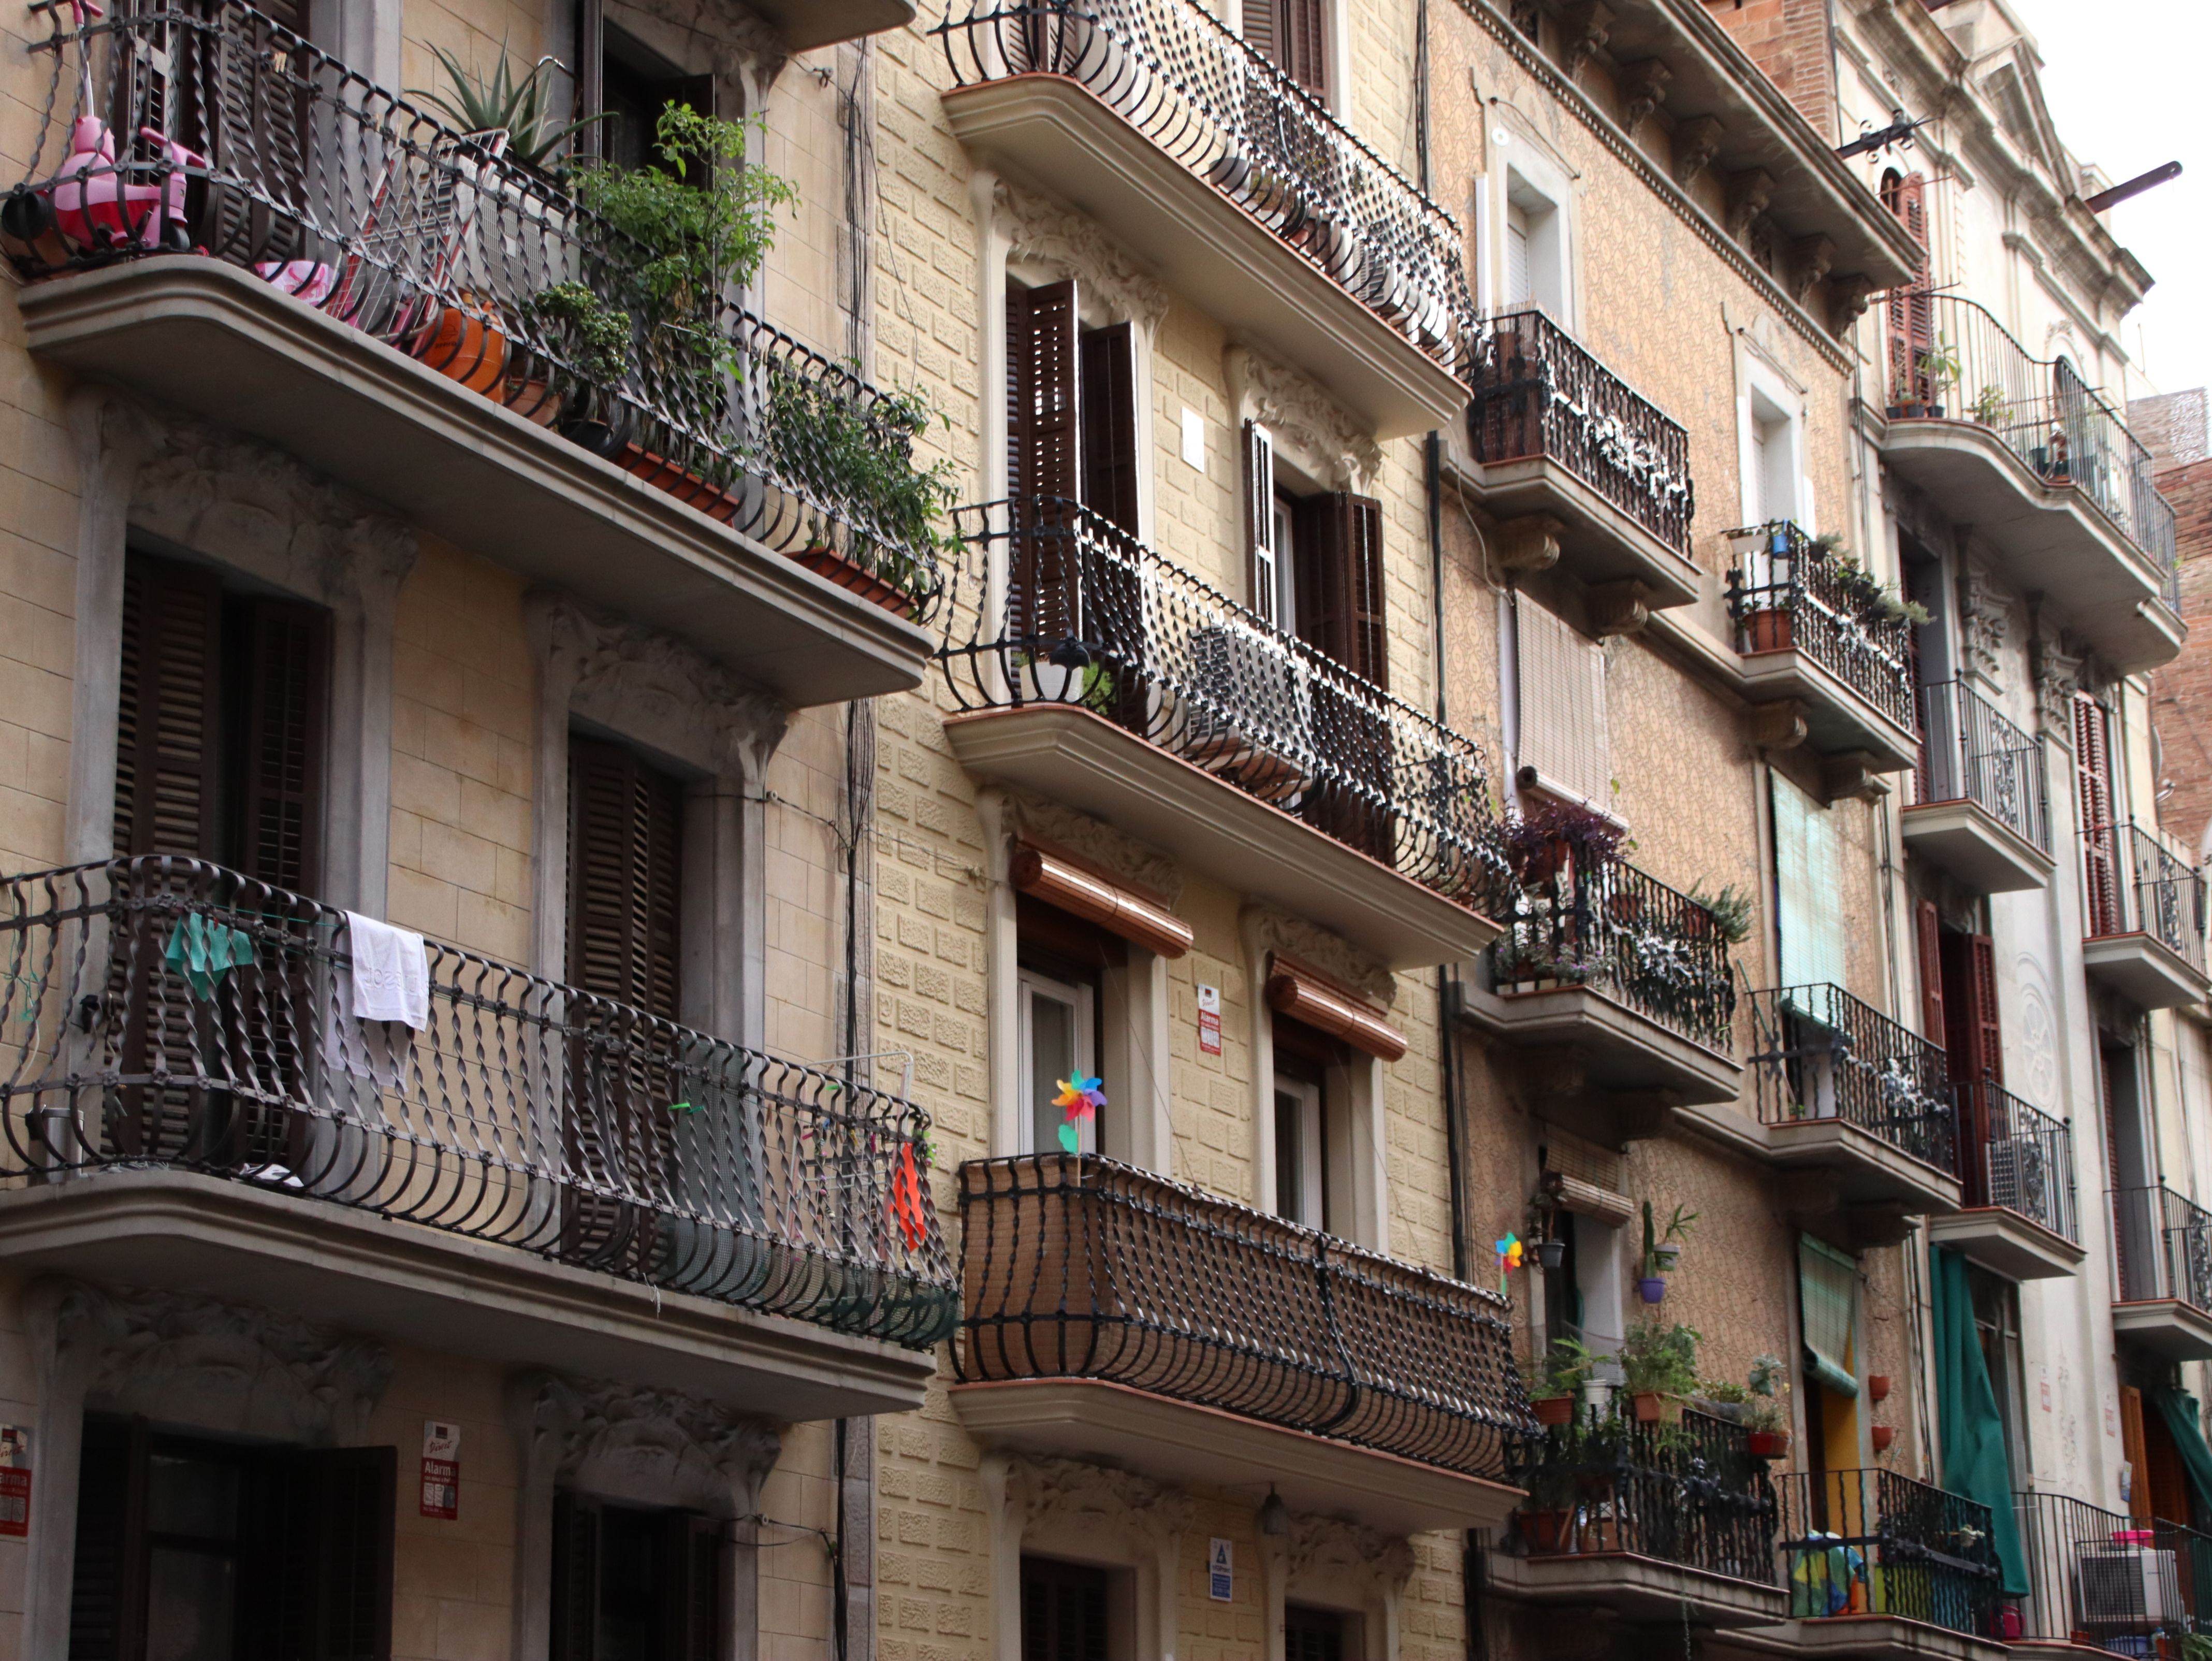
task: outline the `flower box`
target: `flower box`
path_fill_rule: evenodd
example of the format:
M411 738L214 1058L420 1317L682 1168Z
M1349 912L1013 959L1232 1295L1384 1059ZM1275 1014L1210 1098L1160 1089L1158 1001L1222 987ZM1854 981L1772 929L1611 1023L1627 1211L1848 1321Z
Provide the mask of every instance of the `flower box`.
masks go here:
M913 618L918 606L914 596L828 547L811 546L791 556L807 569L877 605L902 617Z

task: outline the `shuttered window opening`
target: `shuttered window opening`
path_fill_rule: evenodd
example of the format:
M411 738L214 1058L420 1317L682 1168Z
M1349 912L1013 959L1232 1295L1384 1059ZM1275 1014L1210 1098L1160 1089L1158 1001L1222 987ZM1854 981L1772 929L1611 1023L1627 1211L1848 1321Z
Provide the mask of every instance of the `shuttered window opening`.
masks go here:
M1289 528L1286 504L1279 503L1275 485L1272 435L1265 426L1248 420L1244 426L1244 465L1243 485L1249 602L1254 611L1267 622L1279 625L1287 623L1283 602L1288 592L1283 580L1283 557Z
M552 1567L550 1591L550 1661L634 1661L634 1658L655 1658L655 1661L722 1661L725 1603L728 1592L723 1522L690 1511L626 1506L562 1489L555 1494Z
M2114 800L2109 715L2103 705L2085 694L2075 694L2073 710L2078 799L2083 849L2087 933L2092 936L2118 934L2126 928L2121 855L2117 828L2113 824Z
M1805 1351L1805 1373L1808 1383L1815 1383L1847 1397L1856 1397L1856 1296L1858 1272L1856 1260L1808 1236L1801 1237L1799 1246L1801 1317Z
M1915 901L1917 954L1920 983L1922 1035L1938 1045L1948 1045L1948 1027L1943 986L1942 935L1939 909L1935 901L1920 897Z
M1529 305L1534 297L1530 257L1530 228L1527 211L1517 204L1509 204L1506 211L1505 234L1505 299L1507 308L1516 309Z
M1847 985L1845 919L1838 899L1838 884L1844 867L1843 847L1834 813L1780 774L1770 770L1782 981L1784 986Z
M1022 1561L1022 1661L1109 1661L1109 1605L1111 1579L1104 1570L1024 1555Z
M1346 493L1325 493L1291 503L1291 576L1297 636L1379 692L1389 687L1381 505L1373 499ZM1393 791L1394 754L1388 718L1362 689L1318 681L1307 690L1306 705L1315 745L1333 761L1343 776L1304 791L1298 808L1302 816L1326 834L1388 865L1395 860L1395 819L1386 806Z
M1991 935L1944 931L1940 937L1947 1059L1951 1079L1962 1084L1987 1078L2002 1084L2003 1077L2002 1031L1999 1013L1994 944Z
M76 1567L71 1591L70 1661L144 1661L167 1655L220 1656L243 1661L389 1661L398 1451L391 1447L319 1450L252 1447L151 1433L143 1420L86 1415L76 1528Z
M1328 94L1327 64L1325 0L1246 0L1243 13L1243 32L1247 43L1317 98L1326 101Z
M1338 1611L1286 1603L1284 1613L1285 1661L1346 1661L1346 1630L1348 1618Z
M1604 658L1601 648L1585 640L1567 621L1518 593L1515 599L1519 717L1518 766L1534 769L1540 782L1552 791L1609 810L1611 795Z
M1936 346L1933 312L1933 290L1928 252L1929 232L1925 177L1917 173L1900 178L1893 173L1885 176L1881 193L1883 202L1921 248L1915 279L1891 292L1886 328L1891 402L1929 402L1934 391L1930 379L1921 368L1922 361Z

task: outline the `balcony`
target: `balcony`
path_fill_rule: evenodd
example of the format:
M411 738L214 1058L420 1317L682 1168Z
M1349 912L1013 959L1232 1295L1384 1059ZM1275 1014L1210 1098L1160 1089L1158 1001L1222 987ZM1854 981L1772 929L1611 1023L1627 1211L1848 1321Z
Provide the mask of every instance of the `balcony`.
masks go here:
M1792 1473L1782 1479L1782 1561L1795 1625L1793 1654L1863 1658L2002 1657L2004 1645L1985 1637L2002 1587L1988 1506L1886 1469Z
M1960 679L1923 685L1919 691L1923 742L1915 778L1914 801L1899 814L1907 851L1936 865L1978 894L2026 891L2044 887L2056 867L2051 849L2045 756L2041 742L2007 718Z
M1501 1549L1486 1555L1493 1585L1504 1596L1576 1611L1604 1609L1618 1621L1671 1630L1764 1626L1784 1618L1790 1603L1777 1555L1778 1503L1765 1460L1752 1457L1744 1429L1689 1409L1676 1425L1647 1424L1609 1410L1592 1415L1585 1409L1576 1423L1547 1430L1522 1471L1529 1494Z
M1780 521L1729 532L1735 562L1729 575L1728 599L1745 695L1754 703L1795 703L1802 715L1810 746L1822 754L1863 757L1871 771L1906 771L1917 764L1919 745L1911 663L1910 626L1901 609L1890 615L1877 581L1814 542L1793 523Z
M966 1317L955 1351L954 1407L970 1433L985 1444L1055 1453L1222 1488L1275 1488L1292 1510L1351 1517L1392 1534L1501 1524L1522 1496L1508 1484L1512 1449L1535 1427L1514 1361L1505 1299L1108 1159L1054 1154L967 1163L960 1171Z
M9 1054L0 1088L0 1261L19 1275L51 1271L255 1301L429 1350L688 1390L788 1421L909 1409L921 1405L935 1344L957 1320L957 1282L915 1163L927 1122L909 1103L676 1025L439 942L428 946L429 1023L423 1031L354 1019L345 914L198 861L151 857L8 879L0 928L0 1021Z
M2208 993L2206 955L2207 886L2205 876L2162 837L2130 824L2094 826L2082 837L2086 922L2083 958L2087 976L2148 1011L2203 1002Z
M2115 1335L2177 1360L2212 1359L2212 1214L2164 1186L2120 1189L2111 1193L2118 1297L2112 1309Z
M2086 1255L2080 1238L2069 1124L2030 1105L1990 1079L1958 1086L1961 1153L1962 1209L1928 1220L1930 1243L1954 1246L1976 1262L2013 1281L2063 1277L2073 1273Z
M1566 1076L1603 1092L1656 1093L1670 1103L1707 1104L1736 1100L1743 1068L1733 1056L1735 996L1727 940L1708 909L1622 861L1584 871L1563 860L1537 879L1510 885L1503 915L1505 929L1484 958L1483 983L1460 983L1459 1012L1468 1023L1540 1056L1549 1088L1563 1089Z
M1215 590L1087 509L1058 500L993 503L957 514L963 546L946 616L941 661L957 714L945 722L953 751L972 774L1021 786L1108 821L1218 883L1313 919L1401 970L1474 957L1498 934L1482 910L1498 890L1504 862L1489 805L1487 766L1479 748Z
M2018 590L2044 595L2068 628L2124 672L2136 672L2170 662L2182 642L2173 510L2154 486L2152 459L2108 404L2081 382L2069 362L2035 360L1982 307L1959 296L1898 289L1881 306L1890 355L1888 418L1881 446L1887 469L1920 488L1952 521L1972 526Z
M2185 1636L2208 1630L2203 1615L2212 1561L2203 1552L2212 1542L2185 1526L2157 1522L2146 1526L2134 1518L2056 1494L2020 1493L2014 1505L2032 1591L2014 1602L2021 1641L2045 1655L2055 1652L2082 1657L2185 1654Z
M1559 568L1588 586L1635 583L1637 599L1651 609L1689 604L1700 593L1701 574L1691 552L1690 527L1694 505L1686 432L1606 368L1543 313L1528 311L1494 318L1475 358L1467 417L1471 479L1486 508L1501 519L1540 526L1546 534L1527 539L1530 565L1548 563L1554 545Z
M1810 1177L1810 1194L1837 1204L1889 1208L1907 1215L1950 1212L1960 1205L1954 1108L1943 1051L1838 987L1825 984L1759 991L1751 999L1755 1091L1770 1161Z
M955 83L941 101L955 135L997 167L1076 206L1139 261L1241 338L1246 336L1329 388L1384 438L1443 428L1456 420L1467 398L1462 376L1479 332L1466 285L1460 233L1451 216L1334 118L1325 106L1193 0L977 0L936 28Z
M505 136L455 133L234 0L203 10L142 10L70 28L69 7L50 7L52 88L74 88L78 60L115 133L142 133L111 163L94 154L111 130L49 102L34 172L0 210L0 244L31 283L18 291L29 349L40 358L270 441L319 472L466 549L681 636L794 705L837 702L918 685L929 649L923 622L939 592L931 516L939 486L913 461L928 411L912 398L888 398L757 318L720 301L670 299L654 259L538 173L504 156ZM167 95L160 63L179 85L222 84L219 109Z

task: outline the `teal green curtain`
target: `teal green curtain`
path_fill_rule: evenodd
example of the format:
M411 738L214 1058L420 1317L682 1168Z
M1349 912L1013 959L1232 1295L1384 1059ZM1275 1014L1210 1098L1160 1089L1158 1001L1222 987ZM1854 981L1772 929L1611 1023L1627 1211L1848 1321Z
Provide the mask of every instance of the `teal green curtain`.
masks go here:
M2149 1391L2181 1457L2196 1515L2194 1518L2168 1518L2174 1523L2191 1523L2200 1529L2212 1526L2212 1450L2202 1433L2198 1403L2191 1396L2158 1384Z
M2031 1590L2014 1506L2009 1466L2002 1422L1977 1332L1966 1259L1954 1250L1938 1247L1932 1251L1936 1383L1942 1451L1941 1476L1944 1488L1989 1506L1993 1518L1993 1540L2008 1596L2027 1596Z

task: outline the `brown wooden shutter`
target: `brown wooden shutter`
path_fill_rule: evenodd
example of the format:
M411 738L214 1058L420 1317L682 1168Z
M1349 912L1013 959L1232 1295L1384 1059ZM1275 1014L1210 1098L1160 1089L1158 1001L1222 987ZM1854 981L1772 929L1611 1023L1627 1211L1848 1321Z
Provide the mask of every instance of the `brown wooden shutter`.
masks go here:
M143 1661L146 1650L144 1584L149 1556L144 1519L149 1439L145 1421L88 1413L84 1416L79 1469L74 1574L70 1603L69 1661Z
M722 1524L714 1518L681 1511L666 1516L664 1548L669 1580L663 1597L668 1626L664 1651L670 1661L722 1661L721 1611L724 1600Z
M1947 1041L1940 913L1935 902L1923 897L1914 903L1922 1011L1922 1033L1932 1043L1942 1046Z
M1274 521L1273 449L1269 430L1249 420L1243 425L1243 492L1249 602L1254 611L1271 623L1279 621L1279 550L1276 545Z
M1071 280L1027 289L1010 283L1007 295L1008 375L1010 409L1009 486L1013 497L1082 499L1079 447L1078 305L1075 283Z
M2108 711L2093 698L2077 693L2073 704L2078 800L2084 858L2086 933L2092 936L2119 934L2126 928L2118 829L2114 824Z
M276 1449L257 1455L248 1463L241 1500L240 1578L237 1604L239 1661L390 1661L398 1462L396 1447L387 1446L330 1450Z
M2150 1486L2145 1476L2148 1463L2142 1394L2138 1387L2123 1384L2118 1389L2123 1453L2134 1472L2128 1505L2130 1515L2140 1524L2148 1524L2154 1521Z
M561 1489L553 1497L552 1562L550 1585L550 1661L597 1661L600 1583L601 1505L592 1497Z
M1994 943L1989 935L1945 934L1941 942L1947 1051L1953 1080L1963 1086L1987 1078L2002 1084L2002 1039L1997 1002Z
M218 739L222 723L221 673L222 591L214 572L133 553L126 557L118 717L114 844L118 856L165 855L213 859L218 853L219 818Z
M1301 500L1294 508L1297 633L1310 643L1380 690L1388 690L1387 630L1385 624L1380 503L1374 500L1342 492Z
M1890 402L1929 401L1932 389L1920 366L1922 357L1934 348L1933 294L1927 250L1928 233L1924 177L1916 172L1884 188L1883 201L1922 249L1915 277L1891 293L1886 331L1889 365Z
M1104 1572L1092 1567L1025 1556L1021 1562L1022 1661L1108 1661L1109 1581Z
M1278 62L1291 79L1324 102L1328 95L1324 0L1276 0L1280 6Z
M568 978L572 985L668 1019L680 1019L679 930L683 787L623 745L572 735L569 746L570 832Z
M325 763L331 615L321 607L266 599L252 601L246 615L246 717L237 859L243 873L276 887L311 895L319 882Z
M1279 64L1280 32L1277 20L1282 0L1247 0L1242 13L1242 34L1248 45L1262 57Z
M1137 478L1138 472L1133 326L1127 321L1083 333L1079 337L1080 383L1081 479L1085 505L1133 537L1139 534Z

